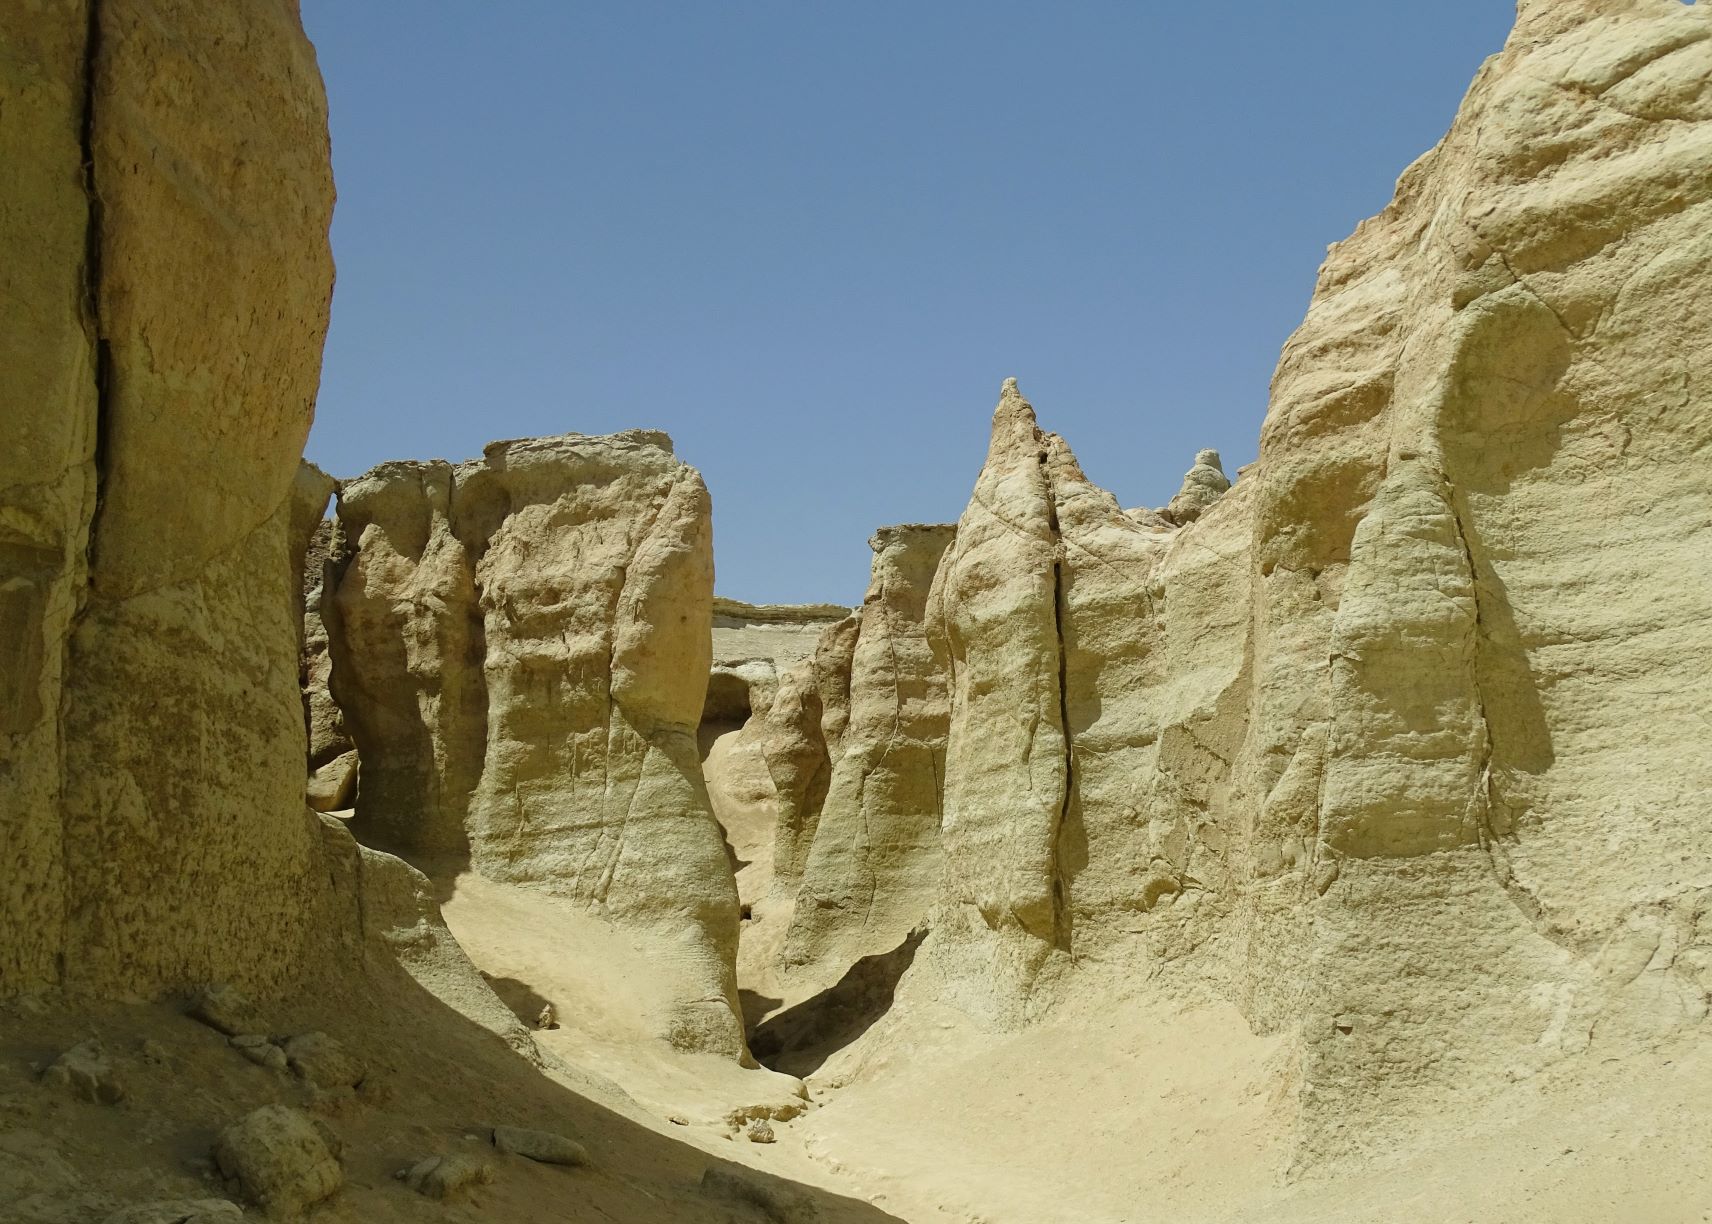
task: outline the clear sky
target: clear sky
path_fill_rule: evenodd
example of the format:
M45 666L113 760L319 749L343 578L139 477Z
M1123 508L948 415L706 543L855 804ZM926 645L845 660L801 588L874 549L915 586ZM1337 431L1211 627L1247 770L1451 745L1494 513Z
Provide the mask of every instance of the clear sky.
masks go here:
M1091 477L1129 505L1165 503L1199 446L1217 446L1230 473L1253 458L1277 350L1303 314L1324 249L1388 201L1397 173L1441 136L1481 59L1500 48L1514 12L1508 0L1321 0L1243 4L1014 0L605 0L302 0L332 102L338 281L310 459L343 477L390 458L472 458L493 438L664 428L713 490L719 592L751 601L858 601L867 579L869 531L882 523L955 520L975 481L1002 378L1015 375L1047 428L1065 435Z

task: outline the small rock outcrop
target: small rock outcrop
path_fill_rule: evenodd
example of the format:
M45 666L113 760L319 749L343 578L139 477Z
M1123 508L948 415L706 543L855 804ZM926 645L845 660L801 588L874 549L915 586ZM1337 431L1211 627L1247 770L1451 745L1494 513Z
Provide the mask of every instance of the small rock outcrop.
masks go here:
M1158 516L1170 525L1183 525L1194 521L1230 489L1231 483L1224 472L1218 451L1204 448L1197 453L1194 465L1185 475L1181 487L1166 506L1157 511Z
M213 1151L221 1174L238 1182L245 1196L274 1220L295 1220L312 1206L336 1194L344 1183L338 1156L338 1145L326 1127L300 1111L275 1105L258 1108L221 1133Z

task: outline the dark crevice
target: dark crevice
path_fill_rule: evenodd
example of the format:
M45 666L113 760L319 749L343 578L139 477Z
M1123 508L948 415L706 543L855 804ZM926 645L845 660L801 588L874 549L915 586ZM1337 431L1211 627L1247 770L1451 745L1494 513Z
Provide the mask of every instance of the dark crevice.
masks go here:
M80 122L80 149L84 191L87 201L83 279L83 309L93 351L95 391L94 455L96 496L86 541L86 582L92 579L100 518L105 501L110 454L112 365L109 341L104 334L101 304L103 228L103 210L96 173L95 140L97 81L101 51L101 22L102 0L89 0L83 67L83 109Z
M1057 671L1057 692L1064 757L1064 781L1058 816L1052 831L1051 884L1053 907L1054 942L1061 950L1070 951L1072 938L1069 909L1064 889L1059 842L1068 826L1076 783L1073 741L1068 696L1064 574L1065 554L1051 472L1044 473L1049 532L1053 549L1053 605ZM1039 462L1048 467L1048 452L1042 451Z

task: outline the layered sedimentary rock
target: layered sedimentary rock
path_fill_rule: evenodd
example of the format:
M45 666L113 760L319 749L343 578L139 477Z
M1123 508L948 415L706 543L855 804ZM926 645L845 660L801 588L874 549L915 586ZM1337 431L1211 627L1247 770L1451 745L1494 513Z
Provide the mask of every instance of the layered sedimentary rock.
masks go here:
M791 605L753 605L732 599L716 598L712 609L713 671L703 717L710 729L733 730L752 716L764 716L786 670L815 655L825 630L852 615L849 608L834 604Z
M1259 1029L1297 1037L1298 1158L1305 1163L1370 1144L1448 1100L1536 1070L1596 1042L1619 1052L1703 1021L1710 986L1707 698L1698 661L1712 637L1712 421L1703 269L1712 255L1711 14L1698 6L1614 0L1524 4L1508 46L1482 69L1447 139L1403 175L1393 204L1329 253L1307 318L1281 357L1257 466L1181 528L1116 508L1007 385L986 466L936 581L928 625L952 680L944 812L949 884L913 987L999 1021L1022 1021L1102 969L1227 994Z
M1155 910L1171 913L1154 936L1176 942L1183 926L1201 926L1201 895L1226 881L1225 839L1207 828L1220 762L1241 742L1227 694L1243 669L1247 567L1240 561L1246 528L1239 491L1188 533L1135 518L1085 478L1064 440L1038 429L1032 408L1009 381L995 413L987 463L936 577L928 609L928 636L950 681L951 712L944 787L947 882L930 951L966 1005L1013 1021L1029 1013L1038 977L1067 956L1115 939Z
M842 711L847 704L849 657L839 644L853 639L854 620L849 609L834 605L752 605L716 598L713 613L713 666L698 733L705 779L734 860L740 897L751 925L745 927L744 960L769 959L777 939L778 895L794 891L830 779L831 756L822 722L827 710Z
M333 271L325 237L332 204L324 95L294 4L276 0L239 6L109 0L11 7L3 74L5 320L0 381L9 444L0 449L0 799L10 821L0 907L0 992L47 986L154 993L198 977L224 976L268 990L290 979L308 955L319 833L302 806L290 495L315 393Z
M708 495L697 472L675 459L664 434L636 431L600 438L576 436L495 443L471 464L391 463L342 485L338 515L346 549L322 604L333 656L332 690L362 757L355 826L361 836L450 873L467 867L495 880L536 885L580 903L600 916L681 937L699 987L665 1026L679 1044L741 1052L743 1039L734 1019L737 899L700 767L695 738L710 668L711 528Z
M1424 1107L1460 1084L1524 1073L1600 1038L1612 1048L1699 1021L1707 1009L1705 887L1712 874L1707 818L1706 693L1691 662L1712 633L1712 479L1702 458L1712 430L1704 394L1712 369L1702 270L1712 252L1711 14L1703 8L1635 0L1624 3L1524 3L1507 47L1481 70L1446 140L1403 174L1394 203L1329 254L1307 321L1285 349L1263 438L1256 665L1271 681L1255 708L1248 785L1264 794L1302 744L1325 755L1318 812L1322 861L1338 875L1316 905L1304 1094L1311 1152L1360 1144L1364 1122ZM1352 1112L1333 1124L1313 1104L1335 1097ZM1307 594L1330 581L1343 590L1335 609Z
M926 643L925 612L933 576L955 532L950 525L909 525L881 528L869 542L874 554L870 584L858 618L848 669L848 705L820 814L807 845L782 958L786 972L833 980L862 957L892 951L926 917L938 893L943 866L940 840L942 779L949 712L945 678Z

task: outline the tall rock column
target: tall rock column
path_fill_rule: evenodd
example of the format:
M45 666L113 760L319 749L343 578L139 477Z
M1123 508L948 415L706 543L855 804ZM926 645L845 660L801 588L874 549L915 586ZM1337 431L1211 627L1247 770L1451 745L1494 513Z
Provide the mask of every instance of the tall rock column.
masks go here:
M927 633L949 679L952 713L947 746L943 828L951 899L973 907L988 928L1021 932L1024 959L1067 941L1065 894L1059 839L1069 798L1069 747L1065 731L1057 510L1047 467L1046 441L1013 379L1006 381L993 421L988 457L929 597Z
M941 793L949 716L945 679L927 643L924 619L933 576L956 531L951 525L907 525L880 529L869 542L874 554L870 584L862 606L849 673L849 718L804 868L782 956L788 970L815 973L818 984L829 985L861 957L892 951L927 916L938 893L943 870Z
M693 988L660 1027L679 1046L744 1053L736 1006L737 895L700 767L696 739L711 662L712 555L710 502L699 474L675 458L664 434L634 431L600 438L575 435L491 444L481 460L459 465L390 463L342 486L339 517L348 547L326 607L334 662L332 685L362 756L355 820L359 832L447 877L467 868L489 879L533 886L568 898L602 918L678 940Z
M326 238L332 202L324 96L312 51L288 0L223 7L180 0L106 0L11 7L4 85L7 347L23 346L0 373L8 445L0 448L0 614L5 620L2 791L23 825L8 855L2 989L56 983L80 990L156 993L198 978L229 977L261 990L283 987L303 965L312 933L317 829L303 811L289 494L312 412L333 273Z
M67 913L62 795L66 749L59 711L73 621L85 595L87 538L96 495L98 270L88 257L92 226L85 165L90 93L86 4L68 2L25 11L14 3L5 14L7 54L0 58L0 160L7 168L0 194L0 277L6 286L0 309L0 576L0 808L7 820L0 872L0 995L58 981Z

